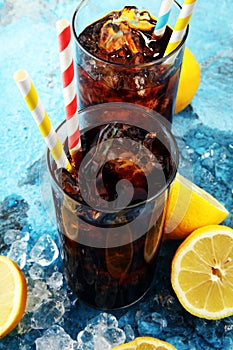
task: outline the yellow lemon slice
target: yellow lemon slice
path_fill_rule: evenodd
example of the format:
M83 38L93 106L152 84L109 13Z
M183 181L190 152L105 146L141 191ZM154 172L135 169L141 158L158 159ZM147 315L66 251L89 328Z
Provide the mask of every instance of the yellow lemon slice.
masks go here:
M215 225L211 225L196 230L188 237L185 240L179 247L173 258L171 274L171 280L173 288L180 302L187 311L194 315L199 317L213 320L222 318L233 315L233 229L225 226Z
M179 174L178 173L171 187L168 200L164 232L164 239L182 239L188 236L194 230L201 227L213 224L219 224L227 217L229 213L225 207L216 199L211 195L190 181Z
M181 111L189 105L196 93L200 83L201 77L201 70L200 66L195 57L189 49L185 48L183 61L181 71L177 94L175 110L175 114Z
M122 349L129 350L176 350L176 348L167 342L161 340L156 338L150 337L140 337L136 338L132 341L113 348L113 350L118 350Z
M0 256L0 311L0 339L6 335L15 328L23 316L26 304L27 294L27 287L26 280L23 273L15 262L4 256Z

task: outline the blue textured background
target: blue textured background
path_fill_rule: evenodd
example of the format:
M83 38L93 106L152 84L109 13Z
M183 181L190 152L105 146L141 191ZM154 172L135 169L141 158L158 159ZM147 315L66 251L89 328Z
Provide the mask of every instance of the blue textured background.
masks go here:
M26 69L34 82L41 99L55 127L62 121L63 101L55 25L57 19L65 18L70 19L78 1L52 0L6 0L0 0L0 102L1 110L0 193L1 209L0 254L7 254L7 249L2 243L2 237L7 230L12 228L30 232L28 258L31 247L42 234L48 233L57 241L56 229L45 211L41 190L41 181L39 174L41 167L41 157L45 148L44 143L30 114L13 80L13 73L19 69ZM187 43L201 65L202 77L200 87L190 106L174 117L174 131L178 138L182 138L192 162L193 181L208 191L224 204L231 213L225 223L233 228L232 212L233 208L232 194L233 188L233 107L233 26L232 22L233 4L231 0L199 1L191 22L190 34ZM158 279L157 283L143 301L130 308L115 314L119 322L119 327L123 328L130 323L135 335L152 335L171 342L179 349L233 349L233 317L218 321L206 321L193 317L183 310L177 301L171 288L169 277L170 260L177 246L176 242L164 244L159 258ZM87 325L90 319L101 313L85 306L69 294L69 299L73 304L58 322L75 341L77 333ZM35 340L44 334L44 330L29 328L31 313L27 313L22 321L21 328L17 328L5 338L0 340L0 349L35 349ZM28 279L29 287L31 282L28 273L31 263L29 258L23 270ZM186 152L180 150L185 162ZM60 258L56 262L61 272ZM52 294L51 299L56 301L56 295ZM161 320L167 320L166 328Z

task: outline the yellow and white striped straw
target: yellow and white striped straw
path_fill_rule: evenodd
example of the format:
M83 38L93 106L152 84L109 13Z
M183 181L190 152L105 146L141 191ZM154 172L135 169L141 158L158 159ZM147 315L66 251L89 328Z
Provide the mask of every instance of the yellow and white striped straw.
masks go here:
M177 20L170 39L166 49L165 52L165 56L167 55L176 49L176 48L180 43L181 42L192 15L196 4L198 0L184 0L184 2L178 18Z
M14 79L34 119L48 147L56 163L58 168L62 167L68 169L66 170L71 171L72 169L71 165L66 155L62 145L58 137L56 132L53 127L49 118L40 100L36 90L31 80L27 71L21 70L17 70L14 75Z

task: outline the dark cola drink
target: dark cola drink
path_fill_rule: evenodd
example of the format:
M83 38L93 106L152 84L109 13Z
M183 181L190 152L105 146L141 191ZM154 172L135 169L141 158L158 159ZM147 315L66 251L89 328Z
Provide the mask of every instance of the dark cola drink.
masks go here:
M156 258L161 240L167 191L167 184L175 172L175 165L168 149L161 140L159 131L149 132L141 128L126 123L112 122L88 129L82 133L82 152L78 153L76 159L71 160L73 168L72 174L64 169L55 169L56 181L63 189L65 196L61 191L53 190L56 213L61 242L64 271L69 285L73 292L82 300L91 306L103 309L116 309L132 304L143 296L150 286L153 278Z
M156 19L150 15L149 11L144 10L138 11L136 7L127 6L120 11L113 11L85 28L79 35L76 32L74 23L74 32L76 39L76 67L78 88L79 106L80 109L97 104L111 102L127 102L142 105L158 112L171 122L173 114L183 54L183 49L178 53L176 59L168 61L164 60L164 53L171 35L172 30L168 25L162 38L159 38L154 35L154 28L156 23Z

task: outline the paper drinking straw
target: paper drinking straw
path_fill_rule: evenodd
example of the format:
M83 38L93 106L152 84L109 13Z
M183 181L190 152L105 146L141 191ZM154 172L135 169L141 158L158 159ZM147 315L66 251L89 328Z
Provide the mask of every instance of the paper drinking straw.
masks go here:
M64 100L66 114L67 128L69 148L71 155L77 152L81 147L80 132L78 116L77 103L77 99L75 83L74 66L74 62L72 52L71 34L70 23L66 20L59 20L56 24L57 36L58 40L60 61L60 65L62 76L62 80Z
M65 153L62 145L57 135L41 102L34 86L27 72L23 70L17 70L14 75L14 79L36 123L49 149L56 163L58 168L64 167L69 171L73 170L72 169L71 165Z
M194 10L197 0L184 0L184 2L178 18L174 28L170 39L166 49L165 52L165 56L172 52L180 43L181 42L187 26L190 20Z
M156 37L160 37L163 36L164 32L165 32L166 26L168 22L169 16L171 12L173 1L174 0L163 0L161 4L158 16L158 19L154 29L154 35L155 33Z

